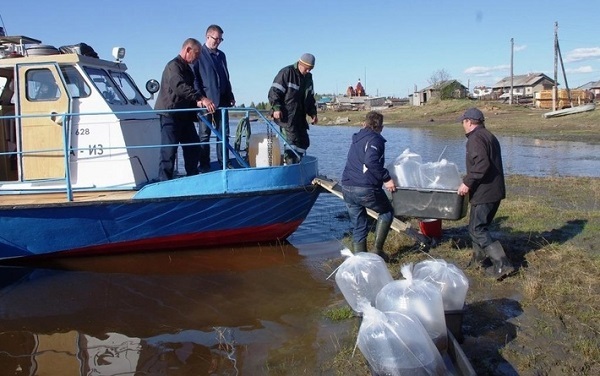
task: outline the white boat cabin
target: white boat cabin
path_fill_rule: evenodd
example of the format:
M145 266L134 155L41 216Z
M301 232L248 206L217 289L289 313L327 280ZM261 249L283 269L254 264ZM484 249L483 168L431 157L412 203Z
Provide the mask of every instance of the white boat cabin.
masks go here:
M41 41L23 36L0 36L0 191L64 189L69 180L73 189L133 189L156 178L158 172L160 129L158 118L132 79L126 72L127 67L121 61L124 49L115 49L115 60L111 61L85 55L75 46L65 53L53 46L42 45ZM145 88L156 93L156 81L150 80Z

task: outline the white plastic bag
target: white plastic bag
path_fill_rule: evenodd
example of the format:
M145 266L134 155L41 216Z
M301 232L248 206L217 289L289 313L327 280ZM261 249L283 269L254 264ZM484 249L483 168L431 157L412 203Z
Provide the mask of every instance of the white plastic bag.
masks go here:
M396 186L403 187L420 187L421 183L420 170L420 166L422 162L422 159L420 155L412 152L407 148L393 162L389 164L387 168Z
M358 313L362 313L361 304L361 300L370 305L374 305L377 294L381 288L393 280L385 262L381 257L374 253L362 252L355 254L349 254L347 259L340 265L336 272L335 280L346 300L353 310Z
M376 375L446 375L447 371L443 359L420 321L413 315L395 312L384 312L372 307L365 307L361 324L358 332L357 345L370 366L372 373Z
M438 162L430 162L421 164L419 169L421 181L421 186L425 188L443 189L450 190L457 190L462 182L461 176L455 163L449 162L445 159L443 159Z
M444 352L447 348L447 330L443 305L442 297L438 287L431 282L412 278L412 264L406 264L401 268L401 272L405 280L397 280L387 284L379 292L375 300L375 307L382 311L389 312L389 311L412 314L416 316L421 322L438 349Z
M419 262L414 266L412 274L414 279L418 279L432 282L440 290L445 311L462 310L464 306L466 296L469 286L469 282L462 270L453 264L449 263L442 259L434 259Z

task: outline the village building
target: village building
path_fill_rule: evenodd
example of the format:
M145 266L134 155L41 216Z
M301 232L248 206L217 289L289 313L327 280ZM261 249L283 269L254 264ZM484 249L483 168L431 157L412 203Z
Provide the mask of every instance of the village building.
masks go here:
M424 105L429 101L435 98L442 99L449 99L451 98L456 99L467 98L468 94L468 88L456 80L446 80L427 87L419 91L415 91L412 97L412 104L418 106Z
M594 97L595 98L599 98L600 94L600 81L591 81L577 88L577 89L582 90L586 90L592 93Z
M554 87L555 81L543 73L530 73L525 75L513 75L512 80L513 96L522 97L528 97L532 98L535 94L544 90L550 90ZM505 97L510 96L511 81L511 77L509 76L499 81L494 85L492 87L493 92L497 94L499 98L503 98L502 95L506 93Z

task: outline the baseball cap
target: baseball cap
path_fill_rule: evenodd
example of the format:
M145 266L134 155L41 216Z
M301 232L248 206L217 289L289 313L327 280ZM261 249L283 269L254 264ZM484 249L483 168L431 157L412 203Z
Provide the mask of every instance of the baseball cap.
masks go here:
M467 119L476 120L480 122L484 122L485 120L483 113L478 109L473 107L466 110L463 115L459 118L459 122L461 122L465 119Z

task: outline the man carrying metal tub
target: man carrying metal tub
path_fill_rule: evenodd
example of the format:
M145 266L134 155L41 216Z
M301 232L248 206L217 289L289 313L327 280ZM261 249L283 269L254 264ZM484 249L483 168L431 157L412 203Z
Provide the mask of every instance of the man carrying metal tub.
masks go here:
M385 158L385 140L381 135L383 128L383 115L372 110L366 116L362 129L352 136L352 142L348 153L347 160L342 176L342 189L343 195L353 227L353 244L354 252L366 252L366 240L368 232L367 212L368 208L378 213L374 250L371 251L376 253L389 263L389 257L382 249L392 223L394 215L393 207L382 186L392 192L396 190L395 184L388 171L384 166Z
M473 252L470 265L483 263L488 256L494 264L486 269L486 274L499 279L513 272L514 268L508 259L500 242L492 238L489 229L499 207L501 200L505 198L506 191L500 145L497 139L484 125L485 119L483 114L478 108L469 108L460 118L467 138L466 149L466 174L458 190L458 194L463 196L469 194L470 205L469 232L472 242Z

